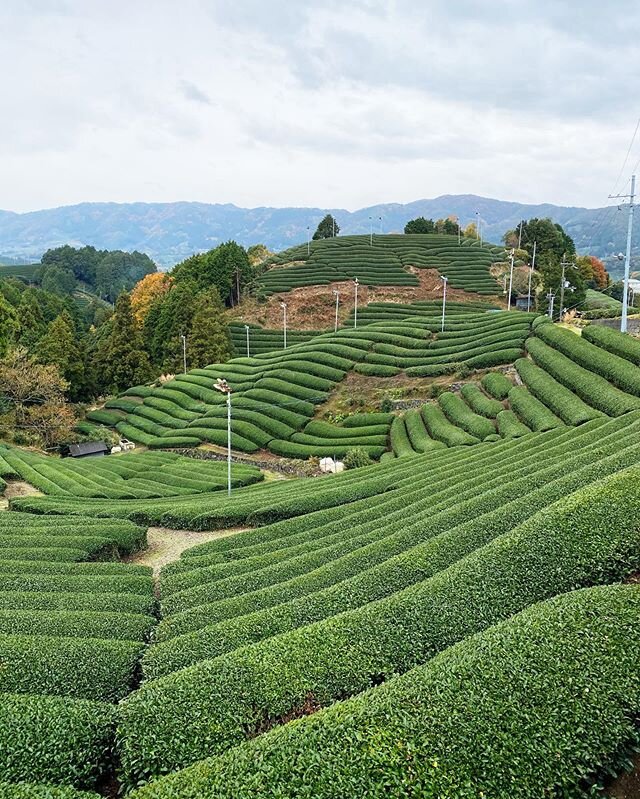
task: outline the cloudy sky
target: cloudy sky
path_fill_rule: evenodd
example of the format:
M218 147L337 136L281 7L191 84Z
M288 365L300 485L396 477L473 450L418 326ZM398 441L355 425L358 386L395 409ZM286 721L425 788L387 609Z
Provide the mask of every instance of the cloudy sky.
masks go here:
M0 7L0 209L22 211L86 201L175 201L229 202L244 206L297 205L355 208L380 202L402 202L449 193L473 193L517 201L599 206L613 188L640 111L640 4L632 0L493 0L489 3L469 0L83 0L1 0ZM640 155L640 133L619 188Z

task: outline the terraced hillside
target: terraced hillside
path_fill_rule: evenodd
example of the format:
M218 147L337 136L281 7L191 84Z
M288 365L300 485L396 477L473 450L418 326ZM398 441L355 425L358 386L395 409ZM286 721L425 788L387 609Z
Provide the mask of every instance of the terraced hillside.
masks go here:
M317 406L324 403L349 371L385 377L400 374L405 368L408 375L446 375L463 363L470 369L479 369L512 362L523 354L523 346L535 316L521 313L470 313L453 306L446 318L446 330L441 333L441 315L432 306L420 307L416 316L412 305L386 321L372 322L359 329L345 329L313 337L308 342L246 358L242 357L188 372L157 388L134 386L121 397L107 402L104 409L87 414L91 421L115 426L122 435L153 448L197 446L203 442L225 446L227 442L226 398L213 388L218 378L224 377L232 387L232 448L250 454L262 449L287 457L340 456L353 446L361 446L377 459L387 448L388 421L351 420L345 428L312 420ZM386 313L375 307L374 313Z
M310 242L309 252L306 244L286 250L273 259L271 268L260 277L258 288L266 296L304 286L325 285L338 281L358 279L363 285L380 286L418 286L417 277L408 269L436 269L448 278L451 287L479 294L496 295L501 291L489 271L491 263L504 259L504 249L489 244L481 246L477 240L464 238L458 243L458 237L435 234L419 235L391 235L374 235L372 240L367 236L346 236Z
M49 495L13 498L0 523L0 796L15 799L91 799L120 792L135 799L238 797L432 796L528 798L541 795L582 798L626 766L638 739L640 635L640 342L606 328L586 327L582 337L539 318L509 374L492 371L431 403L459 433L475 436L478 442L442 441L413 454L338 475L262 482L256 469L237 467L232 497L218 491L221 466L162 452L135 453L75 463L7 448L0 450L0 488L20 476ZM164 568L155 589L149 568L119 561L144 548L149 525L192 531L238 526L252 528L195 546ZM511 436L499 421L506 412L529 430ZM354 418L355 429L388 425L391 418ZM388 322L374 322L360 333L381 331ZM509 319L505 313L480 318Z

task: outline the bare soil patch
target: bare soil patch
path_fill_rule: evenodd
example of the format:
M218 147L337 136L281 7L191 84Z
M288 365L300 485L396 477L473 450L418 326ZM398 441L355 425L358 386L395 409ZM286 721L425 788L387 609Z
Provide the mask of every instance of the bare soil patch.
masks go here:
M333 328L335 317L335 302L334 289L340 291L339 323L344 324L354 307L354 285L352 281L343 281L324 285L298 288L291 291L270 296L266 302L259 303L254 299L244 301L229 313L230 318L255 323L270 329L279 329L283 324L282 301L287 303L288 326L293 330L320 330ZM359 308L373 302L393 302L408 303L424 300L436 300L442 298L443 284L437 269L419 269L409 266L407 270L416 275L420 285L411 287L385 286L375 287L360 285L358 293ZM503 306L505 302L502 296L486 296L447 287L447 300L462 302L478 301Z
M5 498L9 500L16 498L28 496L43 496L43 493L27 482L15 480L8 482L4 494Z
M157 527L150 527L147 532L147 548L125 558L126 562L143 565L152 567L155 579L157 578L163 566L178 559L183 551L199 544L240 533L247 528L232 528L205 532L181 530Z
M605 795L611 799L640 799L640 755L637 755L634 760L634 766L631 771L625 773L618 777L605 792Z

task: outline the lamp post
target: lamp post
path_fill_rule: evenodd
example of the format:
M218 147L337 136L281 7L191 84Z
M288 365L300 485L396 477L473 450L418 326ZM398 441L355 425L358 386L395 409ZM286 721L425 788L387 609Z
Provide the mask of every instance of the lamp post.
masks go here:
M281 307L283 310L283 340L284 344L283 348L286 349L287 347L287 304L281 301Z
M479 240L480 238L480 218L479 211L475 211L476 219L476 239Z
M358 301L358 292L359 282L357 276L354 281L355 291L354 315L354 329L357 328L357 323Z
M186 352L186 335L182 334L181 334L180 338L182 339L183 347L183 373L185 373L185 375L187 371Z
M250 330L249 325L244 324L244 326L246 333L246 353L247 357L250 357L250 343L249 332Z
M530 310L531 304L531 297L532 277L535 266L536 251L537 245L537 241L534 241L532 259L529 272L528 287L527 308L527 312L531 311Z
M446 298L447 282L448 278L446 276L442 276L443 284L443 292L442 313L441 332L444 332L445 324Z
M515 252L512 247L510 254L510 276L509 280L508 301L508 311L512 310L511 309L511 300L513 280L514 261L515 257Z
M456 218L458 230L457 232L458 234L458 244L460 247L461 243L461 229L459 217Z
M379 216L379 234L382 235L382 216Z
M228 496L231 497L231 392L231 388L225 379L219 377L213 387L221 392L226 394L227 416L227 482Z
M335 319L334 332L337 332L338 326L339 303L339 290L333 290L333 294L335 295Z
M310 226L307 226L307 251L308 257L310 254Z
M563 320L562 319L562 315L564 312L564 293L565 289L569 284L565 277L565 273L566 267L577 268L575 264L571 264L570 262L566 261L566 257L564 257L561 263L562 269L560 300L560 312L559 321Z
M372 246L373 229L373 225L372 216L369 216L370 226L370 246Z

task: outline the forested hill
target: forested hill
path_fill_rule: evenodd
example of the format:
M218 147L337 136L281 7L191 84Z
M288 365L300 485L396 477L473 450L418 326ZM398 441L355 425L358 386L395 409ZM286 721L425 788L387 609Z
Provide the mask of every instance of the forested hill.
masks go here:
M194 252L207 250L224 241L232 239L246 246L260 241L273 250L282 250L306 238L308 225L312 232L328 209L315 208L241 208L231 204L176 203L87 203L20 214L0 210L0 257L17 257L37 260L47 249L65 244L77 246L89 244L101 249L137 250L146 253L162 266L171 266ZM382 204L351 212L340 209L329 209L336 216L343 234L369 233L372 220L374 233L379 229L381 216L383 232L401 231L408 220L420 216L435 219L457 214L463 226L476 219L476 211L480 211L485 237L497 243L505 231L516 226L521 218L548 217L561 224L576 243L578 249L604 258L624 249L627 214L613 209L591 209L545 205L529 205L467 195L445 195L434 199L417 201L407 204ZM640 226L635 236L640 245Z

